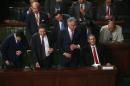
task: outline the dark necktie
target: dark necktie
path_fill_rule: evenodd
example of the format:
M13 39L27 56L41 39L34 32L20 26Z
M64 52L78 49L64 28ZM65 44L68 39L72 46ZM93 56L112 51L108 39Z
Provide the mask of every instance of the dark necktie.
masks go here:
M98 63L99 65L99 62L97 58L96 52L96 48L94 47L92 47L93 51L93 58L97 65Z
M107 6L106 13L107 16L111 15L110 14L110 6Z
M112 32L110 32L109 39L109 41L112 41L113 39Z
M45 51L45 46L44 41L44 37L42 37L42 47L41 45L42 49L42 56L44 60L46 58Z
M75 31L71 31L71 37L70 35L71 40L73 40L74 32Z

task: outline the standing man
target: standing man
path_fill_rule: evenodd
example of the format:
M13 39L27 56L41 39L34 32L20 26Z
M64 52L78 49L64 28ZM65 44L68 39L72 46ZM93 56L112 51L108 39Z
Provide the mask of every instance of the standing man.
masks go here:
M80 36L80 32L77 30L80 28L77 28L77 22L75 18L74 17L70 17L67 21L68 27L65 29L61 31L60 32L58 36L58 48L60 52L62 55L60 63L61 63L61 66L68 67L74 66L73 67L78 65L79 64L78 60L79 62L79 52L80 46L79 44L80 40L79 42Z
M26 18L27 30L28 34L32 35L31 36L35 33L38 32L38 28L40 24L43 24L48 25L48 15L46 15L46 13L41 12L40 7L40 6L39 2L34 1L34 2L31 3L31 9L30 7L31 10L27 16Z
M32 36L31 43L32 51L35 64L35 67L38 68L50 68L52 65L52 60L53 46L53 42L50 34L46 32L45 26L41 25L40 25L37 33L36 33Z

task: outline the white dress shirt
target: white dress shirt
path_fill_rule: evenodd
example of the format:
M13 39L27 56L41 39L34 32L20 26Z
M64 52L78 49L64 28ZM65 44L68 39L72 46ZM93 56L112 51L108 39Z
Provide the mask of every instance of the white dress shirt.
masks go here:
M45 55L48 56L51 54L48 52L49 47L50 48L48 39L46 35L45 34L44 39L42 39L42 36L40 36L41 42L42 45L42 40L45 40L44 41L45 51Z
M68 26L69 35L71 40L73 40L74 31L72 31Z

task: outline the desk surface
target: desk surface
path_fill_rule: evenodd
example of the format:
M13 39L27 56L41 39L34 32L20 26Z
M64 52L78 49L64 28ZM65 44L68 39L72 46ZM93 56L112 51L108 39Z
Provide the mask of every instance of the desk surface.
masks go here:
M47 86L115 86L116 76L116 69L112 70L103 70L95 68L89 67L85 67L83 68L65 68L57 69L57 68L46 70L38 70L32 71L16 70L17 69L11 70L5 70L0 72L0 86L44 86L42 85Z

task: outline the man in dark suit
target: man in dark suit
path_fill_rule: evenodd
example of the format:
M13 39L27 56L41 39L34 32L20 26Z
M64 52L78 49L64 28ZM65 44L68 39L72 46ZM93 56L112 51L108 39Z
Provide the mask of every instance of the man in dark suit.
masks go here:
M73 16L80 21L86 21L88 19L92 19L93 14L92 13L92 3L88 1L84 0L78 0L78 1L73 3L71 7L69 12L71 16Z
M114 19L114 14L115 8L112 2L112 0L105 0L105 3L103 5L99 6L97 13L97 19L102 20L110 20Z
M72 0L45 0L45 3L44 8L45 12L50 14L51 15L52 15L57 12L59 11L63 11L61 12L66 13L66 6L72 2Z
M95 67L102 65L106 65L104 64L110 65L110 58L108 53L105 47L102 45L98 43L96 43L96 37L94 35L90 34L88 37L88 42L89 44L83 48L82 47L81 56L83 63L84 66L97 66Z
M51 30L53 33L54 40L56 41L58 36L58 33L63 30L67 27L67 18L68 20L69 16L62 15L64 14L62 12L58 12L54 14L54 18L52 20L52 26Z
M31 36L36 32L38 31L38 27L41 23L42 24L48 25L49 21L48 23L48 15L47 15L44 13L40 11L40 4L37 2L32 2L31 5L31 10L28 14L26 18L27 30L28 34L32 35Z
M76 22L76 19L74 17L70 17L67 21L68 27L67 29L60 31L60 32L58 36L58 48L60 52L62 55L60 62L60 65L66 67L74 66L72 67L79 65L79 52L80 44L79 46L80 32L78 30Z
M7 37L2 44L2 48L1 49L2 55L6 65L8 66L6 67L8 67L23 68L24 66L24 64L23 57L27 50L29 46L28 45L27 39L25 38L24 33L18 30L17 32Z
M81 38L82 44L81 42L81 47L84 47L87 43L86 44L87 40L89 34L94 34L97 40L98 40L99 34L99 29L97 25L92 21L90 21L92 20L80 23L81 28L81 32L82 36Z
M53 42L50 34L46 32L45 27L46 26L40 25L39 28L38 33L36 33L32 36L31 43L32 51L35 64L35 67L38 68L46 68L44 69L49 68L52 66L52 60L53 46Z

